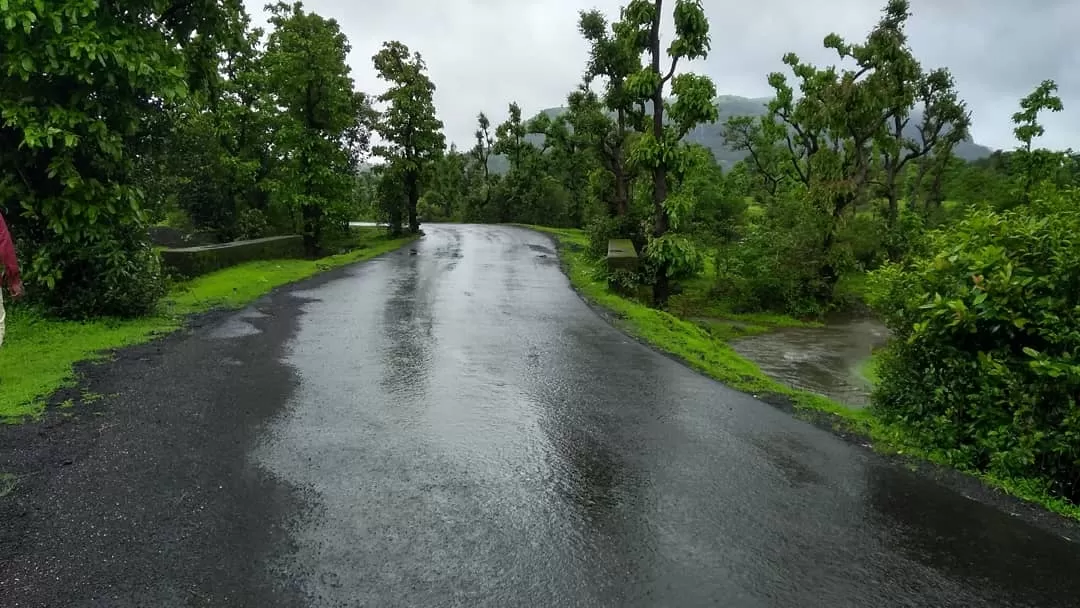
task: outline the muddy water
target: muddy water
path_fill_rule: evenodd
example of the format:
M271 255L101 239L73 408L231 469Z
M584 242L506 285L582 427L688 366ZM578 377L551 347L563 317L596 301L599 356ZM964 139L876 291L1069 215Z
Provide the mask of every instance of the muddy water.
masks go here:
M870 383L860 375L859 368L870 356L874 349L885 344L889 331L876 319L863 317L853 318L833 318L822 328L783 328L770 333L738 340L733 343L735 350L756 363L767 375L787 385L821 394L853 407L866 407L869 403Z

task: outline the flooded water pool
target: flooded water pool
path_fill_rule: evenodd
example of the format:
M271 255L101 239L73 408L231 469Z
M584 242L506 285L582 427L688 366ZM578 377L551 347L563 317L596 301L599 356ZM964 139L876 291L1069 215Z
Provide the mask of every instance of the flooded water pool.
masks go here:
M735 350L755 363L769 376L780 382L793 387L818 393L849 406L860 408L868 405L872 384L859 373L860 368L870 357L874 349L884 345L889 335L887 328L876 319L865 317L831 319L824 327L806 328L782 328L769 333L737 340L731 343Z

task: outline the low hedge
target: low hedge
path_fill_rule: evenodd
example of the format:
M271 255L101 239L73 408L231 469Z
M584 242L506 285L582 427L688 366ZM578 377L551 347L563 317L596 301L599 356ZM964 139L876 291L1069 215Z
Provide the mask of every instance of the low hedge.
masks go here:
M298 235L289 235L186 248L165 249L160 252L163 267L172 275L179 278L190 278L249 261L275 259L304 258L303 237Z

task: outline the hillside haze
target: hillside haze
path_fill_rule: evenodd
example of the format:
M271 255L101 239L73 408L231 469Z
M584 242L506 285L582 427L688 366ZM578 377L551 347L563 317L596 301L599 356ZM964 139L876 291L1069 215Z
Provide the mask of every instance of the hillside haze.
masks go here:
M746 157L747 153L730 149L724 144L723 125L730 118L736 116L760 116L765 114L770 98L750 98L728 95L718 97L717 104L719 111L719 118L716 123L699 126L687 136L687 140L706 146L712 150L718 162L726 167ZM976 143L970 137L955 147L954 154L963 160L971 161L989 157L994 150ZM922 120L922 112L915 109L904 131L905 136L919 141L918 126Z
M715 123L697 126L687 137L687 141L703 145L712 151L718 163L727 169L748 155L745 151L734 150L724 145L723 126L728 119L735 116L760 116L766 114L766 105L771 98L750 98L732 95L724 95L717 98L719 117ZM987 158L994 150L978 144L969 138L955 147L954 154L959 158L969 161ZM921 112L915 110L905 130L905 136L918 140L917 126L922 119ZM507 159L492 157L490 163L491 171L501 173L508 169ZM568 111L565 107L547 108L539 112L554 117ZM540 144L543 136L531 135L527 138L535 144Z

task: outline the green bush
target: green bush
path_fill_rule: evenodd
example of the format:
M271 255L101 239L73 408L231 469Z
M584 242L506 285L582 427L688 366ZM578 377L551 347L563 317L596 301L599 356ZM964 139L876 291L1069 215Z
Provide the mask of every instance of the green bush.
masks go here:
M821 279L820 270L831 253L824 250L821 236L825 230L822 216L814 212L810 204L800 201L776 201L765 215L748 224L741 239L718 250L716 261L717 272L714 297L727 301L735 312L781 312L800 317L821 315L828 303L821 296L831 288Z
M246 240L262 238L268 235L270 231L270 227L268 219L265 213L261 210L253 208L247 208L240 213L237 222L237 230L239 235L239 239Z
M59 268L60 272L50 289L45 278L37 274L32 266L28 275L41 302L57 315L67 318L82 319L97 316L134 317L151 311L165 290L159 258L140 228L115 230L111 237L88 243L72 244L59 250L61 254L45 267ZM42 260L40 253L35 262Z
M605 216L595 217L587 226L586 229L589 239L588 251L591 256L599 258L606 256L610 239L615 238L620 238L620 223L618 219Z
M1080 215L1076 192L1065 198L1059 195L1025 210L1004 212L978 211L952 227L932 235L932 254L915 257L907 266L889 265L871 275L869 298L895 335L878 366L880 381L872 402L885 419L903 426L921 443L956 465L996 475L1046 480L1051 491L1075 502L1080 500L1080 363Z

